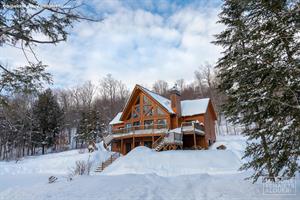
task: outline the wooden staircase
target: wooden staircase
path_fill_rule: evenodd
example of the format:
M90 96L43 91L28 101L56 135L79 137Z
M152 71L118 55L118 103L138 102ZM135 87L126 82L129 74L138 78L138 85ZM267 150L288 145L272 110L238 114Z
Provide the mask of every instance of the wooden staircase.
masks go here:
M153 143L152 148L156 150L156 151L160 151L163 147L164 146L164 142L163 141L165 137L165 134L162 135Z
M156 151L167 150L171 150L182 149L182 142L180 144L180 142L175 140L174 135L170 134L166 134L168 135L163 134L153 143L152 148L156 150ZM182 137L181 140L182 141Z
M107 167L111 164L118 158L119 158L121 154L119 153L115 153L113 154L105 161L100 164L102 165L100 165L96 168L95 172L101 172Z

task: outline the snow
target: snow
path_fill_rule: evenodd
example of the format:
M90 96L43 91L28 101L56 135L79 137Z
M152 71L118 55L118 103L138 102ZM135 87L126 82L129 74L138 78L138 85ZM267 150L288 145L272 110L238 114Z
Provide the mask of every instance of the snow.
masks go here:
M121 158L115 162L102 173L109 175L132 174L155 174L161 176L175 176L206 173L209 174L219 174L236 173L241 164L240 159L231 151L208 150L208 151L195 150L177 151L169 151L157 152L153 150L146 147L137 147L126 156Z
M123 112L119 112L113 119L109 124L110 125L119 124L117 123L121 123L124 121L120 121L120 120L122 113Z
M209 102L209 98L202 98L204 99L187 100L181 101L181 115L184 116L192 116L194 115L206 113Z
M180 127L178 128L177 128L169 130L169 132L180 133L182 133L181 127Z
M0 162L0 171L5 168L10 169L0 174L0 200L21 200L25 199L36 200L60 200L95 199L104 200L111 199L138 200L143 199L147 200L192 199L199 200L206 199L210 200L245 199L299 199L300 182L298 176L296 180L297 195L275 195L268 196L263 194L263 186L261 180L254 184L244 178L251 176L251 172L242 172L237 170L243 162L240 155L245 147L245 138L242 136L223 136L217 138L217 142L208 150L199 150L191 151L185 150L156 152L145 147L138 147L125 156L119 158L102 173L94 174L90 176L77 176L71 181L66 180L67 166L64 165L73 166L67 162L73 162L79 159L87 159L89 154L79 154L77 150L48 155L26 158L19 163L11 162ZM91 160L96 159L102 160L111 154L104 149L101 145L98 151L92 154ZM48 185L48 176L53 175L58 176L58 181ZM225 150L216 150L216 147L223 144L228 148ZM14 169L26 168L28 169L20 172L15 174ZM34 167L40 173L35 173L27 168Z
M15 175L22 174L54 174L65 175L69 173L71 169L75 166L75 162L81 160L86 161L89 159L94 162L94 167L102 161L107 159L112 153L106 151L102 145L98 145L99 151L95 151L89 154L87 149L85 149L85 153L79 153L79 150L72 150L59 153L54 153L38 156L30 156L21 160L16 163L15 161L5 162L1 162L0 167L0 176L7 174Z
M166 109L169 111L167 112L174 114L174 110L173 112L171 105L171 101L168 99L159 95L160 94L157 94L141 86L140 87L144 92L148 94L160 104Z

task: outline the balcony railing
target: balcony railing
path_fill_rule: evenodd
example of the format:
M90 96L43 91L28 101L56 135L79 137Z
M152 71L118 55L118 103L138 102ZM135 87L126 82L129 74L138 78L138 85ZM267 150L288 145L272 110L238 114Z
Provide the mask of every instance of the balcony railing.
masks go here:
M203 135L205 130L204 131L204 126L198 122L182 122L181 126L181 130L184 131L193 131L198 132Z
M168 125L166 124L154 124L152 125L143 125L135 126L124 128L116 129L112 130L112 134L124 134L129 133L144 132L148 132L150 133L155 131L153 130L160 130L164 129L168 130ZM145 131L142 131L143 130Z

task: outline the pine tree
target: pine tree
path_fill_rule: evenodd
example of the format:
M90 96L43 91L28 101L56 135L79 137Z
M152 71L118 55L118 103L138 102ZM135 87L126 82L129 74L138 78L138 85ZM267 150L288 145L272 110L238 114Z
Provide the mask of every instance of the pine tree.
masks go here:
M90 109L86 111L81 111L81 117L78 128L77 139L84 143L88 144L90 141L94 141L95 142L100 135L103 127L100 125L99 114L95 109Z
M44 148L46 145L50 147L54 145L57 137L57 134L59 134L63 119L63 112L58 103L55 97L50 89L47 89L46 91L40 94L39 93L38 99L35 103L33 110L34 117L36 120L36 128L34 136L35 136L34 141L42 146L42 152L44 155Z
M255 183L260 176L267 176L272 177L281 176L289 178L294 176L299 167L297 163L300 153L300 62L299 57L300 53L299 34L299 3L292 1L277 0L273 1L257 0L240 1L236 0L226 0L220 14L220 23L226 25L226 29L216 36L215 43L224 47L223 57L218 61L217 66L219 72L218 77L220 81L219 89L227 95L227 101L223 108L225 114L232 122L242 124L246 127L243 132L248 138L248 143L244 157L249 161L243 165L241 169L254 169L254 173L251 177Z

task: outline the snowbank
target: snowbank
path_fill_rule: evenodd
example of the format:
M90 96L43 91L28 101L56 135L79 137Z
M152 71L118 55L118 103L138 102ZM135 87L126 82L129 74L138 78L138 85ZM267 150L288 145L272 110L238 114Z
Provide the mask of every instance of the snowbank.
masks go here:
M157 151L144 147L137 147L124 157L121 157L110 166L104 170L103 174L109 175L132 174L156 174L162 176L174 176L192 174L204 174L202 173L213 174L236 173L241 164L239 157L236 154L229 150L222 151L218 150L184 150L156 152Z
M240 159L242 159L246 145L246 139L244 136L240 135L229 135L225 136L217 136L217 141L209 148L211 149L215 149L222 144L226 146L226 149L231 151L236 154L239 158Z
M81 160L87 161L88 159L92 162L95 168L101 161L108 159L107 158L112 154L104 149L102 144L97 144L99 150L89 154L86 148L85 153L79 153L79 150L72 150L63 152L37 156L33 156L27 157L17 162L13 161L8 162L2 161L0 163L0 175L11 174L9 175L20 174L67 174L71 171L69 170L74 167L76 161Z

